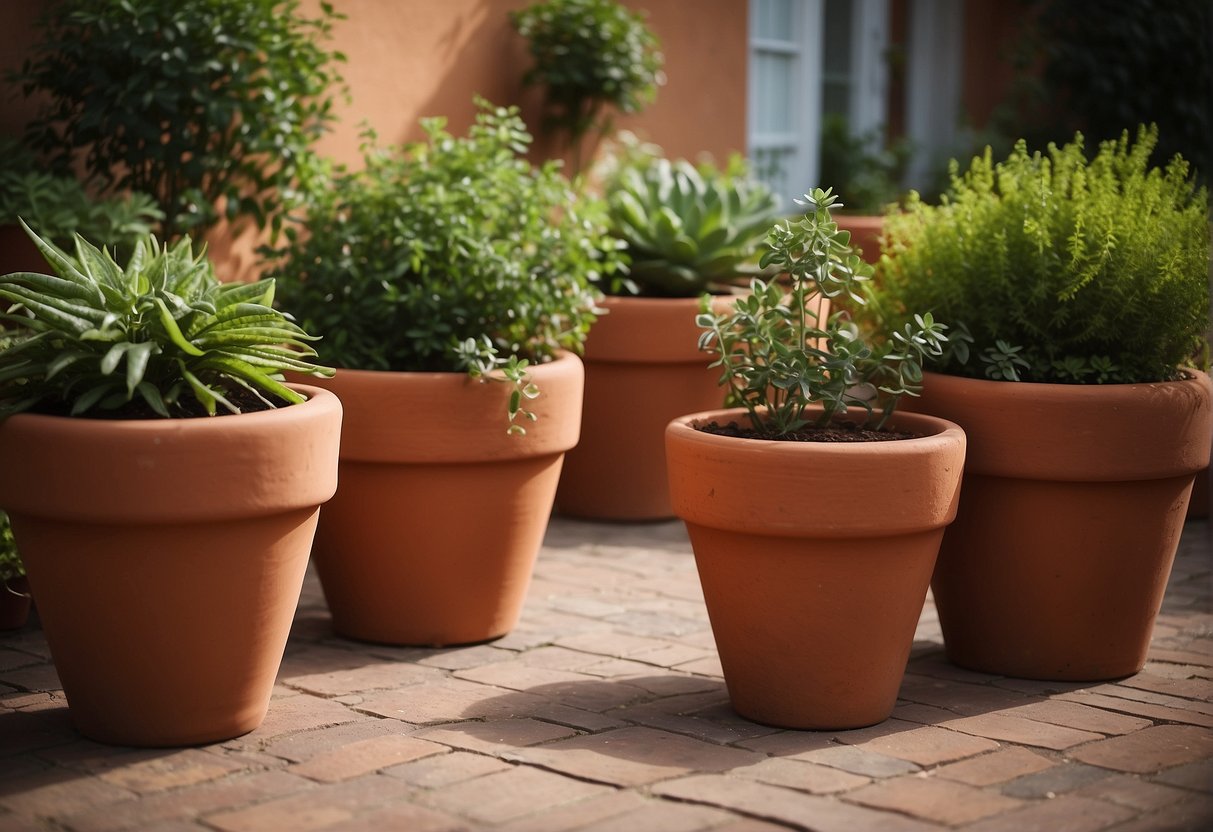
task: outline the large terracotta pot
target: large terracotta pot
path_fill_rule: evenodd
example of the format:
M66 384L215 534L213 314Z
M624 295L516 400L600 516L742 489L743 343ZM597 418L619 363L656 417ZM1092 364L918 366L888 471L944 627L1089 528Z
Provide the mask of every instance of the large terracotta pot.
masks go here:
M917 414L897 414L891 427L922 435L906 440L845 444L782 442L723 437L696 430L695 424L743 419L741 410L695 414L673 421L666 432L671 494L675 511L687 524L730 699L738 714L758 722L789 728L843 729L875 724L891 714L906 665L944 528L955 516L965 450L965 435L955 424Z
M699 313L699 298L608 297L602 304L607 312L595 321L585 347L585 393L580 442L567 454L556 499L557 509L563 514L585 518L609 520L652 520L672 518L665 459L664 436L666 424L680 415L717 408L723 405L724 395L718 383L720 369L709 369L711 357L697 348L701 330L694 321ZM720 296L713 301L714 312L725 313L734 299L730 296Z
M578 441L584 374L579 358L566 353L554 362L533 367L531 375L542 395L526 405L539 419L525 423L526 436L507 436L507 400L511 387L502 383L471 380L463 373L406 373L342 370L324 384L340 396L345 408L339 490L322 517L313 553L336 632L356 639L391 644L434 646L479 642L504 635L516 625L551 511L564 453Z
M1179 382L1125 385L1071 385L998 382L928 374L916 409L958 422L970 437L964 496L956 522L946 534L932 586L949 657L955 664L990 673L1046 680L1094 681L1124 677L1142 668L1182 528L1195 473L1209 463L1212 423L1209 376L1203 374Z
M117 421L18 414L0 424L0 504L6 507L39 609L42 625L77 729L90 739L123 745L172 746L219 742L255 729L264 718L299 596L319 508L335 491L341 406L333 394L311 387L297 387L309 400L272 411L208 418Z

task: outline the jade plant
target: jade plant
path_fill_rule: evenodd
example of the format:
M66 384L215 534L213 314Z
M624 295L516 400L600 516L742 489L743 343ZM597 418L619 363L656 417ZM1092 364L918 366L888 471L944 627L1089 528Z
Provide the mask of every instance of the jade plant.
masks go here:
M1103 141L1088 160L1081 134L1065 146L1049 145L1046 153L1030 152L1022 140L1006 160L993 164L989 149L962 174L953 162L951 186L940 205L927 205L912 193L903 211L885 219L888 242L872 307L884 321L904 322L910 309L923 309L969 333L971 343L959 339L932 365L944 373L997 380L1066 383L1125 383L1169 380L1203 352L1209 319L1209 207L1207 190L1197 187L1183 158L1176 156L1160 169L1149 162L1158 137L1155 127L1141 127L1133 143L1127 130L1118 140Z
M306 326L330 333L325 357L344 369L466 373L485 379L505 378L515 386L508 416L512 432L521 432L522 401L536 394L526 367L551 360L560 349L579 352L598 310L598 284L618 266L615 242L607 235L603 207L591 197L574 192L554 161L535 167L523 157L531 138L515 108L500 108L480 100L478 116L465 137L451 136L441 118L422 121L428 139L402 147L379 147L369 135L363 164L355 171L333 166L316 170L305 188L306 231L290 228L273 273L280 279L282 296Z
M849 421L851 427L870 430L855 433L856 438L877 438L902 396L920 394L923 360L941 354L948 340L944 326L928 314L918 315L885 338L868 337L842 308L821 321L817 311L821 298L861 303L861 283L870 279L873 267L862 261L849 244L849 233L839 229L830 212L842 206L832 191L817 189L795 203L806 208L803 217L781 221L770 230L759 266L775 270L782 278L768 282L755 277L749 295L737 298L731 310L721 314L709 312L707 295L697 322L704 330L699 341L700 348L717 356L710 366L721 368L720 383L729 390L731 400L746 410L753 438L787 440L812 439L811 427L832 427L853 410L863 412L863 418Z
M77 235L73 254L40 237L22 224L54 274L18 272L0 277L0 298L10 310L0 316L23 327L0 351L0 419L25 410L58 415L122 418L185 417L258 410L304 401L302 395L281 383L284 370L325 376L333 373L309 361L316 353L308 343L315 340L273 306L274 281L220 284L203 252L195 254L188 236L170 247L150 236L136 243L126 264L118 266L108 250L100 249Z
M546 96L546 126L567 133L577 155L581 137L595 128L605 135L609 130L609 109L635 114L653 101L662 78L663 59L657 37L649 29L641 13L631 11L614 0L544 0L510 14L511 23L526 40L534 65L523 75L525 84L543 86Z
M336 67L344 56L325 48L335 22L342 18L328 2L319 2L316 16L301 14L299 0L249 0L243 3L202 0L63 0L49 5L39 21L41 39L17 76L26 94L46 103L27 129L27 141L69 171L75 165L98 190L139 191L153 196L164 215L162 233L169 241L186 232L200 234L223 217L252 219L261 227L281 220L282 194L333 118L331 88L341 83Z
M623 241L630 261L628 279L616 281L614 293L674 297L695 297L707 290L718 290L753 268L761 242L778 217L778 199L763 183L749 177L744 161L734 156L723 170L708 161L695 166L685 160L668 160L655 149L624 143L622 152L605 165L605 194L609 209L611 234Z

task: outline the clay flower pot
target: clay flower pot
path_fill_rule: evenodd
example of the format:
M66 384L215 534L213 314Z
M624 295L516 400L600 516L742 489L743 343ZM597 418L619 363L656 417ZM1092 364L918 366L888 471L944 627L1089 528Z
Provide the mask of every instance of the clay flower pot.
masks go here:
M725 396L718 384L719 369L709 369L710 358L696 346L702 330L694 323L699 311L699 298L607 297L601 305L609 311L594 322L585 346L585 393L580 442L567 454L555 503L562 514L591 519L614 520L658 520L672 517L665 459L665 425L680 415L721 407ZM716 312L723 312L732 303L732 296L720 296L712 302Z
M906 440L844 444L766 441L711 435L693 427L713 421L745 420L744 410L700 413L675 420L666 431L671 495L675 511L687 524L728 691L735 711L750 720L786 728L849 729L878 723L892 713L945 526L955 517L965 450L965 436L958 426L934 417L898 413L889 427L922 435Z
M851 235L850 244L862 249L862 258L869 263L878 263L881 253L881 238L883 231L884 215L873 215L840 213L832 216L840 229L849 231Z
M6 579L0 578L0 631L19 629L26 624L32 605L32 598L29 592L28 580L24 575Z
M1096 681L1129 676L1142 668L1181 532L1194 476L1209 463L1212 420L1210 397L1213 386L1205 373L1181 381L1152 384L1088 385L1011 383L926 374L923 395L914 408L958 422L969 436L964 495L957 519L946 534L932 586L949 658L956 664L989 673L1046 680Z
M18 414L0 424L0 505L5 505L38 605L42 625L77 728L90 739L123 745L172 746L219 742L255 729L264 718L300 592L319 508L335 492L341 405L332 394L312 387L297 386L308 401L270 411L205 418L110 420Z
M343 370L322 383L341 397L345 410L338 494L324 509L313 554L336 632L355 639L391 644L433 646L480 642L504 635L516 625L552 507L564 453L578 441L584 374L579 358L566 353L551 363L531 367L531 376L542 394L527 406L539 420L525 423L526 436L507 436L507 400L511 388L502 383L474 381L461 373L407 373Z

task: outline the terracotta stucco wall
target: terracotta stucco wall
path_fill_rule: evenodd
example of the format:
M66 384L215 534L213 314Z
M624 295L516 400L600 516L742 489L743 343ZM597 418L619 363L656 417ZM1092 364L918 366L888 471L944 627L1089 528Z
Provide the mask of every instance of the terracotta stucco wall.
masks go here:
M474 117L473 95L478 94L498 104L521 104L526 122L539 133L541 92L522 87L521 78L529 63L524 40L509 26L508 11L528 5L530 0L333 0L333 5L348 18L336 24L331 46L349 57L343 69L351 100L337 109L341 120L319 146L321 151L349 164L357 161L362 127L368 123L385 143L421 139L419 117L447 116L451 132L462 133ZM617 119L616 124L664 147L666 154L695 158L706 152L722 160L731 152L745 152L746 124L747 2L736 0L625 0L628 6L647 12L650 26L662 41L667 80L655 103L639 115ZM0 3L0 74L19 68L35 35L34 20L52 0L25 0ZM211 254L226 277L252 277L254 240L249 234L234 242L221 230L209 238ZM17 136L36 111L37 103L23 99L17 86L0 77L0 133ZM535 157L568 155L538 134ZM304 13L315 14L320 0L302 0Z
M340 158L356 157L358 124L368 120L385 140L404 141L420 138L419 116L447 115L452 131L461 132L474 116L473 94L479 94L497 103L520 103L534 132L539 128L540 94L523 88L520 80L529 63L524 40L511 29L507 12L529 4L524 0L434 0L403 2L388 0L338 0L336 6L350 18L337 26L335 46L350 57L345 71L353 102L342 110L342 127L324 143L325 150ZM649 23L662 42L668 82L659 92L657 102L638 116L618 119L617 127L632 129L676 155L695 156L705 151L720 157L745 149L746 3L735 0L635 0L627 5L647 11ZM541 140L540 149L552 149Z
M539 127L539 93L521 88L521 77L529 63L524 41L510 28L507 12L528 5L527 0L334 0L334 5L349 18L337 24L332 47L346 53L350 62L343 68L353 100L339 109L341 122L321 146L324 151L346 161L356 160L361 122L369 122L386 142L419 139L418 117L447 115L452 131L461 132L474 116L473 95L477 93L497 103L520 103L533 130ZM659 92L657 102L638 116L618 119L617 127L632 129L664 147L669 154L693 157L705 151L720 157L745 149L746 1L734 0L629 0L626 5L646 11L650 25L662 41L668 82ZM33 20L49 0L0 3L0 71L18 68L34 33ZM16 135L34 112L34 104L22 100L16 87L5 80L0 81L0 132ZM314 12L320 0L304 0L304 11Z

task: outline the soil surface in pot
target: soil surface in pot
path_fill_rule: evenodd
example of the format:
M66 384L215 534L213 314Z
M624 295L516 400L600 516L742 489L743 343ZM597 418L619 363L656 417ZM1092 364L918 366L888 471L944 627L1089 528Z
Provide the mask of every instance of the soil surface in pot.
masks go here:
M155 412L142 398L135 398L119 407L112 409L93 408L72 418L88 418L102 420L157 420L166 418ZM224 392L224 397L243 413L251 413L289 406L286 400L268 392L262 393L273 405L269 404L251 391L239 389ZM186 394L181 400L181 408L173 418L210 418L204 407L191 396ZM71 403L47 401L38 404L30 412L51 416L71 416ZM236 415L221 406L217 406L215 416Z
M751 427L744 427L734 420L723 426L714 421L703 425L696 426L698 430L716 435L732 437L773 441L836 443L841 442L857 442L890 441L917 438L922 434L898 431L869 429L852 422L839 422L826 426L808 425L797 431L784 435L777 435L756 430Z

